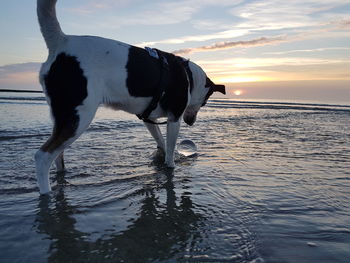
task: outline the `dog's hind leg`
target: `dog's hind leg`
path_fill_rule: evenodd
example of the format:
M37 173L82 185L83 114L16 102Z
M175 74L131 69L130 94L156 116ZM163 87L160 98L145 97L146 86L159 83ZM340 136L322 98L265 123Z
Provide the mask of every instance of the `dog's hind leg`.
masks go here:
M39 188L40 194L45 194L51 191L49 179L49 170L52 163L58 156L60 153L59 148L64 148L64 146L60 143L65 140L64 136L60 135L60 133L54 133L42 147L36 152L35 156L35 160L37 180Z
M165 164L170 168L174 168L175 166L174 158L175 156L174 155L176 143L179 132L180 126L180 120L174 121L169 121L169 119L168 118L167 129L167 143L166 141L167 147L166 151Z
M165 142L159 127L158 125L145 122L144 123L145 125L149 131L152 136L155 140L157 144L157 148L161 150L165 153Z
M55 161L56 169L57 172L61 172L65 171L64 156L64 152L60 153L62 154L59 154Z
M49 179L49 170L53 162L58 159L56 164L64 159L59 157L61 153L83 133L87 129L95 114L97 107L95 109L88 111L77 110L76 115L68 117L62 122L55 120L54 130L51 136L40 148L35 155L36 171L39 189L41 194L45 194L51 191Z
M145 122L144 123L145 125L149 131L152 136L155 140L157 144L157 150L153 153L151 158L152 158L154 162L160 163L164 163L166 149L165 151L165 142L159 127L157 124L153 124Z

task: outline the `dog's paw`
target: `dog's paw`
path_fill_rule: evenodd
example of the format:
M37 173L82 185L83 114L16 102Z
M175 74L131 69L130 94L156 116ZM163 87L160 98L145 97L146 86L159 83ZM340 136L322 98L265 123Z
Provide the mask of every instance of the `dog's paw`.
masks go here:
M165 160L165 154L164 150L160 149L162 148L157 148L157 150L156 150L151 154L150 159L154 162L159 163L163 163Z

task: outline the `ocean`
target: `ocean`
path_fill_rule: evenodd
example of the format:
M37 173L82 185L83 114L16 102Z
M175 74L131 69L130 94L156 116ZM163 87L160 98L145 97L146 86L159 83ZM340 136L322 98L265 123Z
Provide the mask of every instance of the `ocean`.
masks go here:
M167 169L150 158L156 146L143 124L133 115L101 107L91 126L65 153L67 171L57 175L53 166L49 176L54 190L49 196L40 196L37 189L33 155L48 137L52 128L48 107L41 93L21 93L1 92L0 99L0 262L241 262L350 262L350 105L296 102L242 101L230 99L213 99L201 110L194 127L181 126L179 141L186 139L192 140L198 148L197 156L177 159L175 170Z

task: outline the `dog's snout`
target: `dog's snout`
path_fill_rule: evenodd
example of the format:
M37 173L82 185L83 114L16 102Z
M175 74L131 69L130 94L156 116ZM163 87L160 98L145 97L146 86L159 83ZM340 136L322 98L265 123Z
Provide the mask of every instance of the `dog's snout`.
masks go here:
M190 116L184 116L184 119L185 123L189 125L190 126L192 126L196 120L196 115L192 115Z
M185 112L183 117L184 121L184 122L190 126L191 126L195 123L198 110L197 110L193 108L187 108Z

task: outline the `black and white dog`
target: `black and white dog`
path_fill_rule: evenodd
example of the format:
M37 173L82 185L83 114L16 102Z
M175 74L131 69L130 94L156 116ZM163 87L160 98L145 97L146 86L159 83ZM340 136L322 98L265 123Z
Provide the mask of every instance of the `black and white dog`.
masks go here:
M54 123L52 135L35 154L36 170L39 188L41 195L51 191L48 174L50 167L54 160L58 171L64 169L63 154L64 149L76 140L88 127L94 116L99 105L103 104L118 110L122 110L139 116L143 121L157 143L158 148L165 152L165 164L169 167L174 167L174 150L180 127L181 116L187 124L191 125L195 122L197 113L213 92L218 91L225 94L225 87L221 85L215 85L198 65L178 56L157 50L147 50L116 41L93 36L76 36L66 35L62 32L56 16L55 7L57 0L37 0L37 12L41 31L49 51L48 59L42 66L40 72L40 81L51 109L51 113ZM167 117L167 134L165 142L156 121L159 117Z

